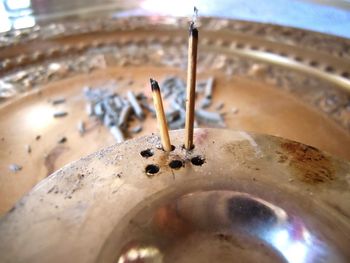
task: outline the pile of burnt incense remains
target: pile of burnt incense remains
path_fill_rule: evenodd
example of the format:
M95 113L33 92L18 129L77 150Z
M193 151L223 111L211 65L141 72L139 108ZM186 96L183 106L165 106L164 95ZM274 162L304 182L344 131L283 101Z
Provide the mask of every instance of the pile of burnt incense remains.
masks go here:
M108 89L92 89L88 87L84 89L84 94L88 101L86 108L88 115L96 117L108 128L118 143L121 142L131 133L137 133L142 130L142 126L140 123L132 128L129 127L130 122L135 116L140 121L144 120L145 115L140 103L144 104L147 99L143 93L135 95L132 91L128 91L125 98Z
M145 111L150 112L155 119L155 111L152 103L142 92L135 95L132 91L128 90L125 96L120 95L108 88L99 88L93 89L86 86L84 93L87 100L86 110L88 115L92 117L97 117L110 131L118 143L124 141L129 135L137 133L142 130L142 122L145 117ZM172 76L164 79L161 83L160 88L162 92L163 98L170 106L168 111L166 111L166 117L168 125L171 130L184 128L185 124L185 118L186 86L183 80L180 78ZM196 90L196 94L200 99L195 111L195 126L199 125L217 127L225 127L223 114L218 112L222 108L223 104L219 104L215 109L217 111L209 111L206 109L213 104L213 100L212 96L214 83L214 79L212 77L207 80L197 82ZM78 129L81 134L85 131L84 123L80 121L78 124ZM135 126L130 126L132 119L136 119L140 122Z
M170 110L166 111L167 122L170 129L180 129L185 127L185 120L186 112L185 114L186 94L186 85L183 80L177 77L172 76L164 79L161 83L160 88L164 99L169 102ZM214 78L212 77L204 81L197 81L196 94L200 99L195 111L195 127L202 123L204 126L225 127L224 119L222 114L218 112L224 105L222 103L217 106L215 111L208 111L207 108L211 106L213 102L212 96L214 84Z

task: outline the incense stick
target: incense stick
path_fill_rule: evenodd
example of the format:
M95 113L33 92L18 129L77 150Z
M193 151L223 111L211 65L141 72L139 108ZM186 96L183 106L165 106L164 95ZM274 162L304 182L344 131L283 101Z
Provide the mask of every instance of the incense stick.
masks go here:
M194 125L195 103L195 98L196 76L197 53L198 37L198 31L195 26L195 22L193 20L190 24L189 31L188 57L187 83L187 90L186 111L185 134L185 147L188 151L193 148L193 133Z
M152 91L153 100L156 113L157 120L160 132L161 139L162 145L164 150L168 152L172 150L172 147L170 141L168 129L164 111L160 89L157 81L150 79L150 80Z

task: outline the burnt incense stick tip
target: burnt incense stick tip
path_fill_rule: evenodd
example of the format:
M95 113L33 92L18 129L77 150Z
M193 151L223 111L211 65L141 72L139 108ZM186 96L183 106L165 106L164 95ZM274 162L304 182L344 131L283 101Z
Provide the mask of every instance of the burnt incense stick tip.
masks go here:
M189 30L190 34L196 27L195 26L195 22L193 21L190 22Z
M197 26L198 14L198 10L194 5L194 10L192 18L192 21L190 23L189 32L190 36L192 35L196 37L198 34Z
M198 38L198 30L195 26L195 24L192 20L189 27L189 35L195 38Z
M152 91L159 91L160 89L157 81L152 79L151 77L150 79L151 87Z

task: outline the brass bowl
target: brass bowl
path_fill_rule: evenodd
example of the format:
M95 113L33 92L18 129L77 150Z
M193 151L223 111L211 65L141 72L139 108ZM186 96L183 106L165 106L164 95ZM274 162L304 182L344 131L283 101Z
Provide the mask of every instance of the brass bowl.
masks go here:
M161 149L159 138L155 135L130 140L95 153L66 166L42 181L5 216L0 220L0 262L223 262L346 262L350 256L348 248L350 244L350 208L349 163L310 146L273 136L221 129L196 129L194 139L195 147L190 153L183 149L183 130L171 131L171 140L176 149L168 154Z
M5 94L14 96L0 101L0 215L4 214L39 181L71 162L114 143L114 139L106 128L89 118L85 111L85 100L82 90L84 86L99 87L115 81L118 87L117 92L122 94L128 91L150 93L149 78L153 77L161 81L165 76L174 75L185 79L186 74L188 18L168 17L129 17L116 19L102 18L96 19L60 21L0 35L0 85L12 87L11 92ZM259 23L212 18L200 18L200 26L197 80L205 80L212 75L215 79L213 108L220 103L224 103L225 121L227 128L274 135L304 143L345 159L350 160L350 109L349 105L350 73L349 51L350 40L298 29ZM148 117L139 136L147 135L156 130L155 120ZM87 133L81 137L76 127L80 120L86 121ZM66 104L53 106L50 101L58 97L66 98ZM68 111L67 117L58 119L53 118L54 111ZM13 162L24 168L15 174L8 169ZM64 136L68 139L64 145L56 142ZM25 145L30 145L33 151L28 155ZM35 140L39 134L41 140Z

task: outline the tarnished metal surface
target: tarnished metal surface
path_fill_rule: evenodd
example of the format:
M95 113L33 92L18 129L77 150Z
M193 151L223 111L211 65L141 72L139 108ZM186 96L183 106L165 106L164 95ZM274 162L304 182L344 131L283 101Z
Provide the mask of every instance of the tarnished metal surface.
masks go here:
M153 18L136 17L127 19L105 20L98 19L91 22L81 20L67 23L59 23L11 33L3 35L0 42L3 48L0 57L3 61L0 68L0 74L4 76L2 84L5 97L14 95L13 90L18 92L27 91L36 86L44 84L53 79L60 79L73 75L90 72L97 69L113 66L143 66L147 65L183 68L186 64L186 35L187 19L159 17ZM247 75L259 81L267 81L294 94L304 101L315 106L329 115L345 128L349 129L348 93L350 89L349 52L350 40L307 31L271 25L211 18L202 18L200 28L201 34L198 71L219 70L229 75ZM25 71L18 70L23 66L27 67ZM16 68L15 75L10 71ZM343 93L335 87L348 92Z
M0 258L2 262L136 262L147 259L151 262L232 262L232 258L246 262L303 262L347 262L349 257L350 233L349 219L350 215L350 198L349 163L306 145L272 136L226 130L206 129L196 129L195 134L195 149L187 153L183 148L183 130L171 132L172 143L175 147L174 151L166 153L159 149L159 138L154 135L128 141L105 149L66 166L41 182L0 221ZM174 160L182 161L182 165L176 169L169 168L169 163ZM150 166L158 168L146 170Z
M11 32L0 36L0 94L1 98L0 115L0 215L9 210L16 201L39 181L66 164L113 143L114 139L108 130L86 115L82 89L86 86L97 88L115 82L116 91L125 97L128 90L147 93L149 89L148 78L153 77L162 80L171 74L184 79L187 55L187 19L168 17L135 17L124 19L75 20L38 26L31 29ZM224 123L229 128L276 135L308 144L343 158L350 159L350 111L348 90L350 86L349 71L349 40L291 28L223 19L201 18L198 66L198 80L215 77L212 108L223 102ZM145 135L155 131L154 119L147 117L140 135ZM51 101L64 96L66 103L52 105ZM14 173L11 164L18 164L22 169ZM78 132L76 126L84 123L84 133ZM59 117L64 112L68 112L66 116L58 118L51 117L56 113ZM62 138L66 138L65 143L57 144ZM117 131L113 131L118 138L122 139ZM181 128L177 123L170 127Z

